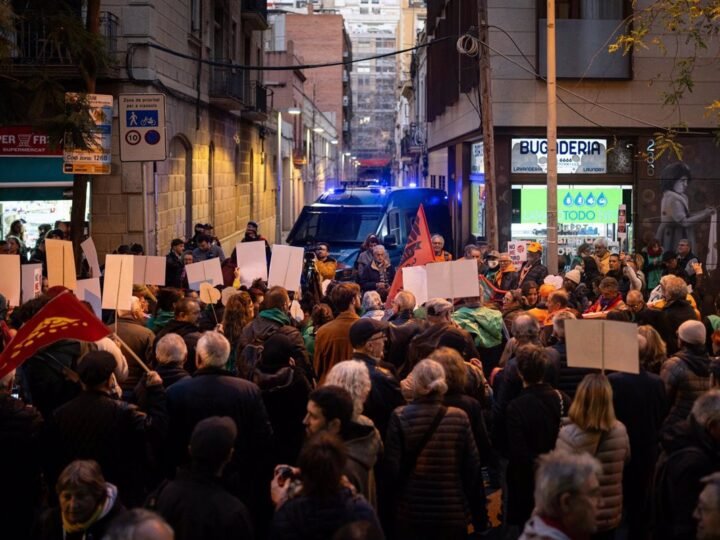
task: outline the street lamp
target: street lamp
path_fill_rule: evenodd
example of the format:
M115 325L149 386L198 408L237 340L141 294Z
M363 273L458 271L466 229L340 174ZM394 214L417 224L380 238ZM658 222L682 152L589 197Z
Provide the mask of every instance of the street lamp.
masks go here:
M283 210L282 199L283 170L282 165L282 127L283 123L282 116L282 110L278 110L277 113L277 190L276 205L276 218L275 243L280 244L282 241L282 214ZM295 116L300 115L302 111L298 108L292 107L286 110L287 114ZM291 205L292 205L294 196L292 188L292 182L290 182Z

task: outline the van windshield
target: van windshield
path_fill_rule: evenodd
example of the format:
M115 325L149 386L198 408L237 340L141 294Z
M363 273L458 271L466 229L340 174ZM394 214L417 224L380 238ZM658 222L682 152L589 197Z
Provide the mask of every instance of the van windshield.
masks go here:
M347 243L351 244L362 243L368 234L376 233L382 215L381 208L352 208L347 206L340 208L326 208L308 207L304 208L288 238L288 243L295 245L311 244L320 241L328 242L330 244Z

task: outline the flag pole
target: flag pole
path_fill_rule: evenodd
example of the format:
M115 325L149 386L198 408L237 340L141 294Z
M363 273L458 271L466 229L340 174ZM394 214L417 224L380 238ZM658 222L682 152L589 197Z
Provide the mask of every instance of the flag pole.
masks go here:
M124 349L128 351L135 360L146 372L150 372L151 370L144 361L140 359L138 355L121 339L116 331L113 336L121 345Z

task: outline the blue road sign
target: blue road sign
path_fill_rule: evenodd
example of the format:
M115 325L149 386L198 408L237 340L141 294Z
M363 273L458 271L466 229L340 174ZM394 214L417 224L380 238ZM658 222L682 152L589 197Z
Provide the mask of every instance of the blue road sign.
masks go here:
M126 127L157 127L159 123L158 110L126 110Z

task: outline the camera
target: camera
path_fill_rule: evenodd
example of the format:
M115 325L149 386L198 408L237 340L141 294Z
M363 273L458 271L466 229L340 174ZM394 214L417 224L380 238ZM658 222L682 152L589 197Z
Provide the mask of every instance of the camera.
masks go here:
M285 480L291 480L295 478L295 474L291 466L283 466L278 469L278 474L280 479Z

